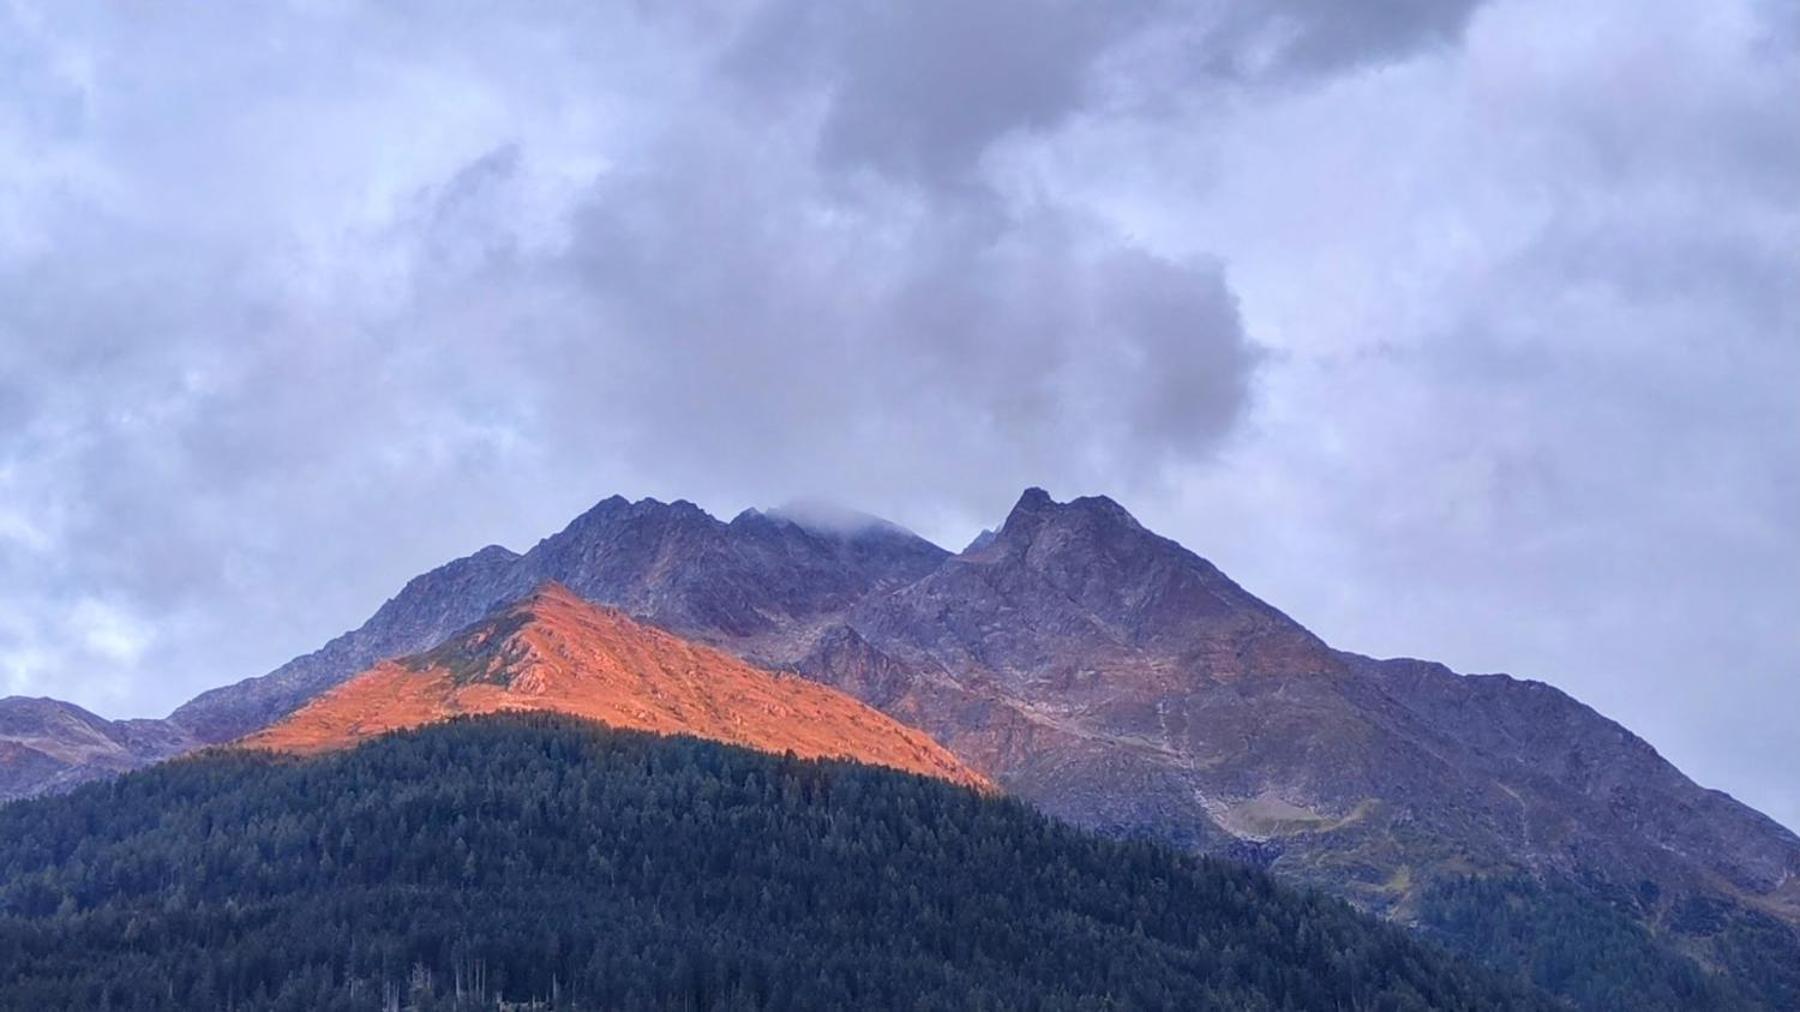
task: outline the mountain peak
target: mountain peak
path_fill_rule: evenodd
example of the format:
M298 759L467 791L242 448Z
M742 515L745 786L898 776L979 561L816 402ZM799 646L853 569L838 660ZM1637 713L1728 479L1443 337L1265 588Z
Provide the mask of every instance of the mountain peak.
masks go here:
M618 513L630 507L632 503L620 494L614 494L599 501L577 516L571 525L579 524L586 520L602 518Z
M1044 489L1034 486L1024 491L995 534L994 543L1016 544L1022 541L1029 541L1031 533L1043 525L1061 506Z
M985 788L988 784L929 737L835 690L806 680L762 671L730 656L641 623L618 610L590 604L557 582L546 581L517 603L501 609L426 652L378 664L325 693L280 722L241 741L243 745L307 754L347 747L375 735L470 714L520 710L556 711L627 729L701 737L776 753L852 759Z
M1037 531L1048 524L1065 525L1076 523L1102 530L1148 534L1133 516L1115 501L1103 495L1080 497L1065 503L1057 502L1044 489L1034 486L1025 490L995 537L997 541L1016 544L1033 540Z
M1324 674L1342 668L1324 644L1286 616L1242 589L1206 560L1173 541L1149 531L1111 498L1090 495L1061 504L1036 487L1027 490L993 539L981 538L954 561L890 598L865 607L858 617L881 649L900 654L923 649L945 669L974 664L1005 683L1019 678L1022 691L1041 692L1033 681L1073 685L1101 670L1107 674L1093 691L1116 701L1131 681L1144 693L1179 691L1196 678L1219 679L1254 674Z
M1122 517L1136 521L1118 502L1105 495L1080 496L1065 502L1059 502L1041 487L1033 486L1025 489L1013 508L1011 515L1031 514L1051 512L1102 513Z
M654 497L647 496L634 501L626 499L623 495L614 494L598 502L578 516L565 528L565 532L600 527L616 522L649 517L660 517L690 521L697 520L718 523L716 519L693 502L685 499L677 499L666 503Z

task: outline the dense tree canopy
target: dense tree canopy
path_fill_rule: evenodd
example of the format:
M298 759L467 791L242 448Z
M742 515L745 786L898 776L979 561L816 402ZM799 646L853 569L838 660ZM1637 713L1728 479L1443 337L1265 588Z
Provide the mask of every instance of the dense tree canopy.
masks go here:
M846 763L798 761L692 740L611 731L542 714L460 721L385 738L354 751L308 762L233 751L187 759L54 798L0 808L0 1005L22 1009L249 1009L480 1008L534 1000L555 1008L920 1008L1521 1009L1546 1003L1337 902L1280 887L1264 874L1143 843L1109 841L1065 827L1018 804L923 778Z
M1592 1010L1630 1009L1634 1012L1705 1012L1800 1008L1800 949L1792 930L1775 919L1693 899L1676 907L1674 930L1655 934L1627 912L1631 896L1607 897L1606 890L1593 885L1523 878L1472 878L1441 882L1426 890L1420 905L1420 927L1448 947ZM1709 971L1679 946L1682 938L1705 937L1722 973Z

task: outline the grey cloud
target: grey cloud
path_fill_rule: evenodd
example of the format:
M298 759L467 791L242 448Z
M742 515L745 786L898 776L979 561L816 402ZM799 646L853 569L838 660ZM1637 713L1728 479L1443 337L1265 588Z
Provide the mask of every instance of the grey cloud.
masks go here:
M872 167L895 176L939 183L964 183L987 145L1013 131L1051 128L1085 104L1093 62L1111 46L1145 24L1154 7L1146 0L1094 5L1071 0L1013 0L975 4L936 0L905 4L776 0L763 6L727 58L726 65L758 86L778 85L822 88L828 106L819 141L819 154L829 164Z
M1254 358L1217 265L1172 263L1135 249L1110 231L1051 212L1002 223L950 214L913 220L875 197L859 202L823 201L766 180L808 175L803 164L762 171L759 183L718 175L718 158L669 156L650 174L602 185L578 220L575 241L557 267L588 324L564 328L538 354L561 361L578 381L542 391L543 403L560 406L567 432L609 431L620 451L699 487L715 482L772 496L831 472L890 502L916 488L940 500L987 503L1046 473L1085 483L1142 479L1165 457L1200 452L1224 435L1244 407ZM883 447L884 468L866 467L869 446Z
M1365 3L1304 0L1258 3L1139 0L1097 4L1068 0L1007 0L972 4L946 0L893 4L864 0L773 0L758 7L726 49L721 62L732 77L750 86L753 104L781 97L825 104L817 152L827 166L877 172L945 190L979 189L978 163L991 146L1013 136L1051 131L1075 116L1161 108L1197 82L1276 80L1320 75L1407 56L1422 48L1454 44L1483 0L1381 0Z
M1247 398L1247 383L1257 354L1242 341L1194 341L1195 333L1233 334L1242 331L1235 300L1219 268L1185 268L1142 252L1122 252L1112 266L1103 297L1118 338L1109 360L1112 368L1130 377L1135 430L1178 451L1204 451L1206 435L1226 430Z
M102 709L153 710L205 685L269 666L355 621L405 576L478 542L530 540L600 495L620 490L743 504L817 491L928 517L992 507L1032 480L1118 487L1216 445L1243 411L1255 361L1219 264L1151 255L1105 224L1048 202L926 201L825 178L864 160L885 172L967 173L982 147L1017 124L1047 129L1083 100L1083 65L1113 34L1082 38L1087 14L1019 27L1027 44L990 66L969 41L999 43L999 20L959 33L946 6L901 32L911 46L937 49L948 90L911 91L899 65L872 66L862 48L892 27L837 21L800 40L809 77L779 84L779 104L808 89L848 101L835 124L679 100L679 81L706 80L718 66L702 33L647 27L643 38L671 46L660 66L598 57L629 24L591 25L548 54L533 35L475 22L421 24L417 48L394 47L398 22L343 12L228 13L195 22L140 11L138 24L39 20L58 52L23 68L20 109L62 109L73 93L107 114L83 120L32 114L0 135L0 158L63 151L77 170L0 200L46 242L6 249L0 327L13 427L0 444L0 482L15 507L0 517L0 603L21 619L0 632L11 689L39 692L80 671ZM141 658L109 662L73 648L67 625L95 594L146 633ZM886 117L905 143L882 149L862 117ZM242 37L246 47L183 54L191 39ZM604 86L655 96L662 106L611 102ZM419 53L461 54L459 63L421 63ZM590 134L572 144L558 115Z
M1354 4L1328 0L1280 0L1272 3L1230 5L1207 37L1207 50L1200 59L1235 76L1270 77L1323 74L1410 55L1418 49L1457 43L1476 11L1486 0L1363 0Z
M1468 670L1506 670L1555 682L1640 732L1704 784L1723 786L1792 825L1800 822L1800 799L1785 773L1795 741L1787 714L1800 706L1800 642L1786 616L1800 613L1800 529L1792 503L1795 461L1800 461L1800 405L1789 377L1800 373L1800 249L1792 229L1800 155L1786 145L1792 113L1773 98L1800 85L1800 60L1761 50L1752 8L1700 28L1675 8L1629 4L1569 27L1607 45L1542 45L1564 10L1512 3L1472 25L1466 53L1314 94L1256 135L1260 152L1220 201L1192 208L1182 221L1228 217L1231 203L1268 210L1274 193L1299 202L1299 213L1243 221L1209 238L1231 261L1251 332L1276 346L1261 400L1284 409L1253 417L1217 472L1197 477L1185 501L1202 515L1164 518L1175 532L1227 529L1262 548L1212 547L1222 564L1339 644L1364 651L1431 655ZM1429 136L1395 177L1390 145ZM1355 110L1386 109L1336 133L1324 127ZM1325 573L1357 573L1350 588Z

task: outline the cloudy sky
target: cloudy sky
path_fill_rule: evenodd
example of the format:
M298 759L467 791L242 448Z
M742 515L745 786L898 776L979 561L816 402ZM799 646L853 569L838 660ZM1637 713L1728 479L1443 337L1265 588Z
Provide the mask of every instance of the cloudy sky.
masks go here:
M1268 0L1256 3L771 0L759 3L106 3L0 0L0 692L59 695L113 716L162 713L201 688L261 672L359 622L411 575L493 541L522 549L611 492L695 500L718 514L819 494L892 517L953 548L1000 518L1024 485L1110 494L1342 647L1547 679L1630 725L1696 777L1800 824L1800 6L1783 0Z

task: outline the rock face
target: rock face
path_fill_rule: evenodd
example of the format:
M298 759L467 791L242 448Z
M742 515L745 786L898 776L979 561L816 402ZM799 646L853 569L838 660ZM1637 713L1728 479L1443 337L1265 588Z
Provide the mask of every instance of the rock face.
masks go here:
M1309 721L1308 701L1342 665L1328 647L1285 616L1248 594L1205 561L1144 529L1113 501L1097 497L1062 505L1035 489L1027 491L999 531L909 586L865 601L794 663L800 671L863 696L934 735L1013 791L1077 823L1119 832L1150 832L1188 845L1219 846L1233 838L1216 823L1214 798L1194 790L1195 746L1216 752L1267 743L1240 723L1251 701L1278 679L1286 682L1284 720ZM1233 702L1197 707L1196 694L1216 684ZM1267 775L1282 781L1309 757L1292 755Z
M789 752L805 758L842 758L904 770L986 790L989 785L928 737L839 692L795 676L775 674L637 622L620 611L588 604L557 584L546 584L525 599L462 631L426 653L382 662L320 695L278 723L242 739L243 746L309 753L349 747L379 734L467 715L526 710L571 714L626 729L705 738L779 754Z
M1626 885L1627 869L1643 873L1636 885L1675 883L1739 900L1793 922L1800 922L1800 841L1786 828L1721 791L1700 788L1636 735L1549 685L1498 675L1459 676L1440 664L1408 659L1378 661L1346 653L1345 660L1378 691L1436 733L1460 745L1456 761L1485 778L1508 788L1518 826L1500 839L1525 862L1588 873L1590 865L1612 864L1612 879Z

